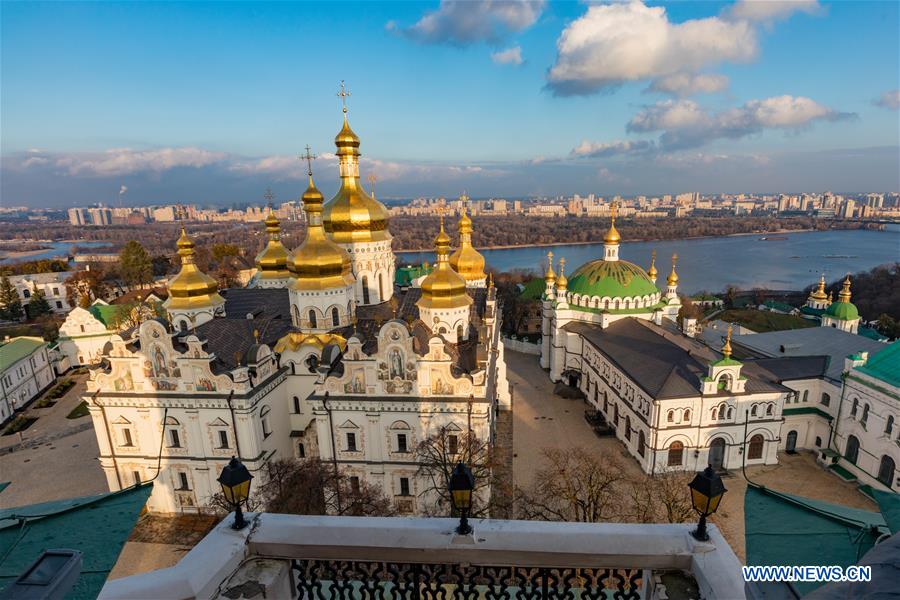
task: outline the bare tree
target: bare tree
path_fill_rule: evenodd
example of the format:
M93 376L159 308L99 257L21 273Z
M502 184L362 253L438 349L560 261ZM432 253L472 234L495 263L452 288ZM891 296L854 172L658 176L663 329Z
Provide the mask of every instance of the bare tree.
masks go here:
M436 433L420 442L416 450L416 460L419 465L417 475L428 483L419 495L430 499L435 498L434 504L424 506L424 511L428 514L444 516L452 514L452 503L448 487L451 473L459 462L466 464L472 471L475 478L475 485L470 516L489 516L491 507L490 500L490 486L493 463L493 457L489 443L478 438L474 433L441 427Z
M682 523L692 520L694 516L688 486L692 475L681 471L650 476L642 476L630 479L627 483L628 490L627 495L630 500L629 520L640 523Z

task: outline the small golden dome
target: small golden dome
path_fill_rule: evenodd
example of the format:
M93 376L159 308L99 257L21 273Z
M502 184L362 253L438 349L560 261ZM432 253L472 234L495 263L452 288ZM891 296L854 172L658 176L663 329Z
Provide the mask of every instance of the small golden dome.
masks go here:
M556 280L556 286L558 290L565 290L567 287L568 281L564 273L565 265L565 258L560 258L559 263L559 274Z
M466 280L449 266L449 258L450 239L444 230L443 223L443 217L441 215L440 230L435 239L435 248L437 256L437 262L434 270L421 282L422 295L416 304L420 307L431 308L458 308L470 305L474 302L466 290Z
M267 244L256 257L255 262L260 278L267 279L279 279L289 277L288 265L291 259L290 252L285 248L280 239L280 223L271 207L269 213L264 222L269 238Z
M323 196L316 187L310 174L309 185L302 198L304 209L307 215L308 227L306 238L295 250L290 268L295 278L291 284L292 288L298 290L320 290L338 288L352 285L355 281L351 271L351 260L348 252L328 238L322 225L322 209Z
M471 245L472 222L464 208L459 222L460 246L449 258L450 266L467 281L482 281L486 278L485 269L485 258Z
M548 263L547 270L545 271L544 278L546 282L553 283L556 279L556 275L553 269L553 255L552 251L548 251L547 255Z
M179 272L168 284L169 298L165 306L169 309L192 309L218 305L224 303L224 299L219 295L216 280L202 272L194 262L195 244L182 226L180 237L177 242L178 254L181 259L181 268Z
M851 282L850 275L847 276L842 285L842 289L839 293L838 302L849 303L851 299L851 290L850 292Z
M817 288L811 293L809 297L811 300L824 301L828 299L825 289L826 284L824 275L822 275L819 280Z
M336 243L366 242L389 240L391 236L387 229L388 215L386 207L366 192L359 181L359 139L350 127L345 113L343 127L335 139L340 170L341 186L337 193L324 207L323 220L325 230Z
M673 254L672 259L672 270L667 279L667 283L670 285L676 285L679 279L678 275L676 271L676 263L678 258L677 254Z
M649 269L647 272L649 277L654 280L657 278L658 272L655 266L655 262L656 252L654 249L651 256L651 264Z
M611 206L611 226L604 236L603 241L606 243L620 243L620 235L615 226L615 222L617 210L617 203L613 202Z

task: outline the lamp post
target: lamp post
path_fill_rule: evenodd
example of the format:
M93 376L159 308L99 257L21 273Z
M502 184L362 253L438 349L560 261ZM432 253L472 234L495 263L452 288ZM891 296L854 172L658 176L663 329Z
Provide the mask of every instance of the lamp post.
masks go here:
M460 522L455 531L460 535L467 535L472 533L472 529L467 520L468 513L471 508L472 502L472 495L475 485L475 477L469 468L460 460L450 475L448 488L451 495L453 506L460 514Z
M726 490L721 478L710 465L704 471L697 473L695 477L690 483L692 505L694 509L700 516L697 529L692 532L692 536L699 541L709 541L706 524L706 517L715 513Z
M235 519L231 527L235 530L242 530L246 525L240 505L248 499L251 481L253 477L248 470L234 455L229 462L223 469L218 481L222 487L224 497L235 509Z

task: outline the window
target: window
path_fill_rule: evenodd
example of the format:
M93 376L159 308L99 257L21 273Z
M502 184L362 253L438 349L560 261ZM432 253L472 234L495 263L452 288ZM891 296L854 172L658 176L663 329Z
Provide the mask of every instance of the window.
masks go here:
M336 327L340 325L339 311L338 311L337 307L333 307L331 312L332 320L332 324L335 328Z
M268 415L270 413L270 409L267 405L260 410L260 420L264 439L268 437L272 433L269 422Z
M177 429L169 429L169 448L180 448L181 446L180 438L179 433Z
M61 301L56 301L55 304L57 309L62 309L63 307L63 305Z
M667 459L668 466L681 466L683 462L684 447L683 443L679 441L675 441L669 446L668 453L668 461Z
M351 476L350 479L351 492L355 495L360 495L360 481L358 476Z
M378 273L377 280L378 278L378 285L379 301L383 300L385 296L384 297L383 284L383 273Z
M219 442L219 448L224 449L229 448L228 432L225 430L218 430Z
M772 416L774 412L774 405L772 404L768 404L766 410L766 415L768 416Z
M712 409L712 414L711 416L712 420L717 420L717 409L715 408Z
M53 288L52 289L52 295L55 296L59 296L59 288L55 287Z
M645 449L646 441L644 432L640 430L638 438L638 452L641 457L645 457Z
M667 413L667 417L666 419L668 423L673 423L674 421L674 411L670 409Z
M827 393L822 393L821 400L821 404L825 406L829 406L830 404L830 395Z
M892 415L888 417L886 421L885 432L885 434L888 436L892 435L892 431L894 422L894 418Z
M458 325L456 331L457 340L462 340L464 336L464 331L462 325Z
M312 328L317 328L317 320L315 311L311 308L309 311L309 327Z
M298 442L298 457L301 458L305 458L306 456L304 443L300 442L299 444Z
M757 406L755 405L754 404L751 408L750 414L752 417L756 417L757 415Z
M892 487L894 479L895 463L893 459L888 455L884 455L881 459L877 478L879 482L890 488Z
M346 432L346 450L350 452L357 452L357 445L356 434L352 432Z
M409 496L410 494L409 479L406 477L401 477L399 481L400 481L400 496Z
M684 412L684 416L683 417L684 421L690 421L691 417L691 411L690 409L686 409Z
M397 434L397 451L405 454L408 450L407 443L407 434Z
M631 439L631 425L630 416L626 416L625 425L625 430L624 435L626 440L630 441Z
M79 326L82 333L85 332L85 327L83 324Z
M140 485L142 481L140 471L136 470L132 472L132 476L134 485Z
M361 282L362 291L363 299L363 304L367 305L370 304L370 295L368 283L368 276L364 275Z
M184 472L178 472L179 490L190 490L187 474Z
M122 433L124 440L123 446L133 446L132 434L129 428L123 428Z
M295 396L293 398L293 410L295 414L299 414L301 412L300 405L300 401L299 397Z
M852 404L850 415L852 417L856 417L858 410L858 399L854 398Z
M761 459L763 456L764 439L761 434L757 434L752 436L749 443L748 454L748 459L752 460L755 459Z
M870 408L868 404L865 404L863 410L862 416L861 418L861 422L863 425L867 424L868 417Z
M26 289L24 289L23 292L23 297L26 299L30 298L31 294L30 290Z
M821 447L822 443L822 441L821 437L817 436L815 439L815 446L817 447Z
M844 455L846 460L855 465L858 458L859 448L859 439L852 435L847 438L848 439Z
M458 454L458 437L455 435L448 435L448 454Z
M805 390L804 389L803 394L802 402L806 403L807 401L808 403L809 390Z

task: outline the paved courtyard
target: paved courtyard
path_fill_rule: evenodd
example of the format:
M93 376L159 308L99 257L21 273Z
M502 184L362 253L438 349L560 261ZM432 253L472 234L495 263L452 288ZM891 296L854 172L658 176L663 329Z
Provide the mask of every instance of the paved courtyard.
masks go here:
M565 448L586 447L604 456L617 456L629 476L644 476L637 463L624 449L621 442L611 437L597 438L583 417L586 404L581 400L569 400L553 394L553 386L546 372L539 367L538 357L506 350L508 378L513 387L513 473L515 486L527 487L542 462L541 449L547 447ZM876 504L857 491L855 486L846 483L819 467L810 453L791 455L781 453L778 465L747 468L747 475L754 482L784 492L867 510L877 510ZM726 493L718 512L712 519L720 528L739 558L744 559L744 519L743 500L747 485L740 472L736 470L725 477Z
M51 408L28 408L26 413L40 418L20 435L0 436L0 481L9 481L10 485L0 495L0 508L7 508L55 500L103 493L108 491L106 480L98 461L99 451L90 416L67 420L66 415L81 402L86 375L66 376L77 383Z

